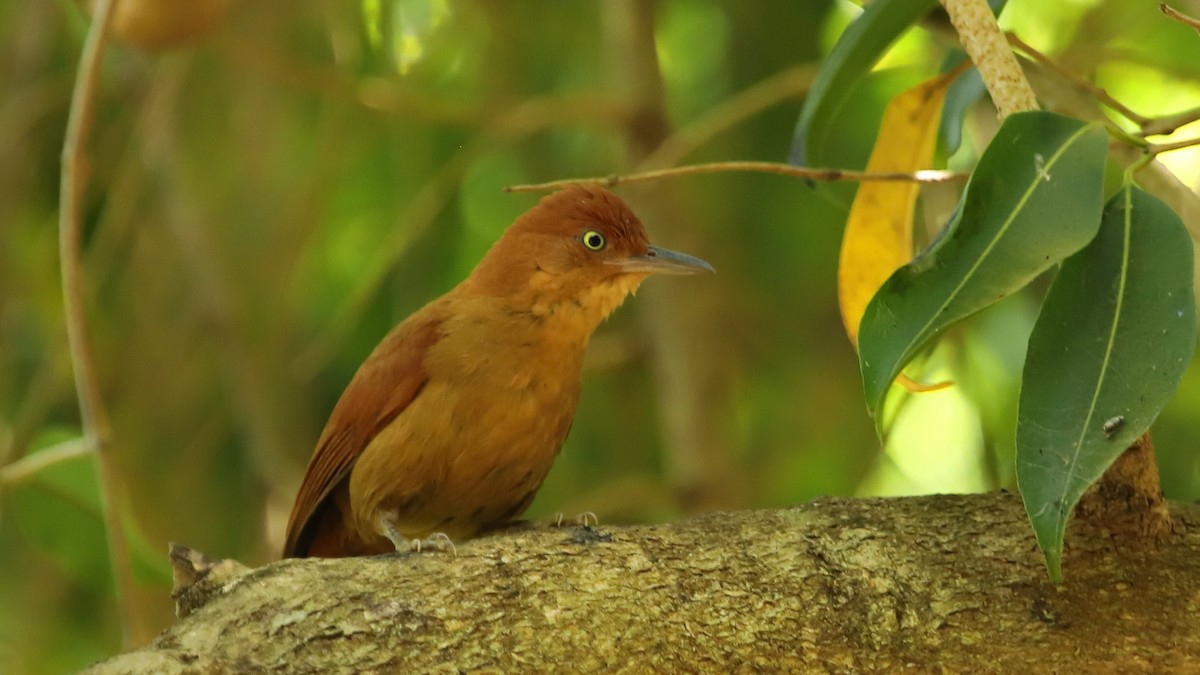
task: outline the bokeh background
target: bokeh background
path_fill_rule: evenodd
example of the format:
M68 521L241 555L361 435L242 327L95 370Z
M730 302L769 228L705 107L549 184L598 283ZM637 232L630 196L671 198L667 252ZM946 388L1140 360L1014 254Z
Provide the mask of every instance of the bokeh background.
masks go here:
M191 6L181 36L151 24L120 26L101 69L85 202L84 267L87 313L123 487L120 503L134 559L137 607L151 630L170 623L168 540L258 566L277 557L290 502L326 417L360 361L393 324L464 277L495 238L538 195L501 193L507 185L720 160L785 160L803 97L821 59L859 8L834 0L632 1L210 0ZM856 355L843 334L835 293L837 247L854 185L813 185L780 176L731 173L665 180L617 190L639 211L657 243L705 257L720 271L716 277L652 279L596 334L574 430L529 515L595 511L606 523L666 521L705 510L787 506L821 495L888 495L1012 488L1012 438L1022 350L1044 285L1037 284L951 332L923 364L928 378L951 377L958 387L907 399L884 446L862 402ZM0 472L0 672L66 673L119 650L121 639L92 459L82 456L29 473L27 458L68 448L81 428L64 328L57 247L59 159L75 69L88 23L86 8L70 0L0 1ZM1004 24L1147 116L1200 106L1200 37L1137 0L1011 1ZM942 20L934 17L900 41L855 97L836 133L820 140L822 164L861 169L888 97L936 73L953 44ZM1200 497L1200 376L1194 367L1155 431L1166 491L1176 499ZM969 168L994 126L994 113L985 100L968 109L964 145L942 161ZM920 210L930 233L944 222L956 187L927 191ZM1166 159L1187 185L1198 184L1195 153L1180 152Z

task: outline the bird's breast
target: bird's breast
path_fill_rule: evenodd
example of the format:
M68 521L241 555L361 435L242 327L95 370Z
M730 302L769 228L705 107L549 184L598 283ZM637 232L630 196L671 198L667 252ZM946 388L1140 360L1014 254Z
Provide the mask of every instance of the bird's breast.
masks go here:
M425 358L429 379L413 402L373 439L361 456L351 476L350 492L360 532L373 532L380 512L397 512L401 532L412 538L440 531L456 538L470 537L486 526L516 517L527 506L549 470L569 430L578 399L583 345L551 345L538 338L536 330L524 330L507 323L505 335L490 335L469 321L456 332L454 324Z

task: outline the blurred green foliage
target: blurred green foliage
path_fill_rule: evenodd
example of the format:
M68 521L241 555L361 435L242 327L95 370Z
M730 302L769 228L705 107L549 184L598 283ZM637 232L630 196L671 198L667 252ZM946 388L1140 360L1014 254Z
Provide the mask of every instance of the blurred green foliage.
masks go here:
M156 629L172 620L165 543L177 540L213 555L260 565L276 557L291 498L326 416L363 357L393 324L461 279L505 226L537 197L499 191L514 183L632 171L641 159L630 149L641 105L633 84L649 74L628 71L618 26L638 16L627 2L265 1L234 3L215 33L193 47L156 55L117 43L106 53L90 150L84 269L90 325L117 455L128 492L122 504L135 560L139 606ZM652 281L595 336L574 431L529 515L596 511L604 522L668 520L697 508L783 507L822 494L875 494L1011 486L1011 443L1018 371L1034 305L1020 295L977 316L928 361L958 363L963 385L949 405L978 421L972 432L929 434L919 459L879 447L862 399L857 362L837 315L834 280L840 230L854 187L811 185L777 176L726 174L659 182L628 193L657 242L707 258L720 272L715 278ZM88 21L73 2L0 3L0 467L79 436L79 419L64 332L57 252L58 161L76 63ZM30 476L0 493L0 670L4 672L68 672L119 649L120 638L90 459L83 456ZM854 8L827 0L718 3L663 0L653 5L653 44L669 141L680 141L758 82L796 66L818 63ZM1007 11L1032 32L1026 39L1159 115L1200 103L1198 40L1135 0L1082 3L1078 31L1052 5L1014 0ZM864 165L883 106L891 95L936 69L950 49L935 19L897 44L892 61L855 92L821 152L840 168ZM702 416L728 469L708 498L697 498L678 470L692 452L665 421L682 404L662 397L660 309L687 305L681 336L709 356L689 366L704 387L685 413ZM794 93L740 114L684 153L683 162L786 158L802 97ZM1200 470L1192 444L1200 435L1200 376L1193 367L1155 431L1166 490L1176 498L1200 497ZM952 161L964 166L987 140L991 116L985 104L969 113L964 145ZM948 216L931 196L925 205L931 232ZM1194 181L1194 162L1181 153L1175 167ZM948 408L932 406L926 428Z

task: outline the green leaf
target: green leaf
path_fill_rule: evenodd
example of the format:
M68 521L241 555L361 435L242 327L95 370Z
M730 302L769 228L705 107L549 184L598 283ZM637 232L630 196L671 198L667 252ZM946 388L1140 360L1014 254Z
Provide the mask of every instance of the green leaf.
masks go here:
M956 215L928 251L894 273L870 302L860 327L860 363L868 409L875 418L890 385L908 362L945 328L1012 293L1089 242L1099 226L1106 141L1103 127L1049 113L1032 112L1012 115L1006 120L981 158L967 186Z
M972 68L956 79L947 92L940 124L939 136L941 140L941 151L946 156L952 155L960 148L966 115L969 108L988 93L977 69ZM953 50L943 63L941 71L946 73L967 58L965 53L959 50Z
M90 455L82 455L71 460L49 465L25 481L13 486L10 494L12 519L28 542L52 560L80 585L107 591L112 586L106 535L100 512L101 501L94 458ZM34 444L46 446L34 452L43 452L54 447L53 442L69 436L61 432L47 432Z
M1157 199L1127 184L1106 206L1098 235L1088 247L1066 261L1053 283L1030 338L1019 403L1016 468L1019 488L1053 581L1060 582L1063 537L1071 512L1085 490L1148 428L1174 394L1193 353L1196 340L1196 321L1192 282L1193 255L1191 241L1179 217Z
M90 455L81 455L63 461L45 464L37 473L11 487L12 517L27 541L51 559L70 576L82 585L104 590L111 588L111 571L107 535L102 515L102 505L95 458ZM135 579L142 583L154 583L168 588L171 583L171 570L160 546L155 546L148 541L129 513L125 513L123 529ZM42 433L35 443L39 447L29 457L61 447L64 442L78 439L78 431L52 429Z
M901 33L936 6L936 0L876 0L866 5L862 14L849 25L825 60L805 100L793 139L789 162L801 166L812 159L812 140L823 138L827 129L842 113L842 109L858 79L866 74Z

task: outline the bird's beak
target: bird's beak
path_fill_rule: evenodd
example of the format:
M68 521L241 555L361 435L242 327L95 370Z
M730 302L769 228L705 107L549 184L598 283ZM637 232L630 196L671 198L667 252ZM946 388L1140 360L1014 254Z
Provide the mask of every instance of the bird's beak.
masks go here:
M632 273L671 274L678 275L704 273L715 273L714 268L707 262L699 258L678 252L650 245L645 252L639 255L634 255L624 259L606 260L606 264L618 267L624 272Z

